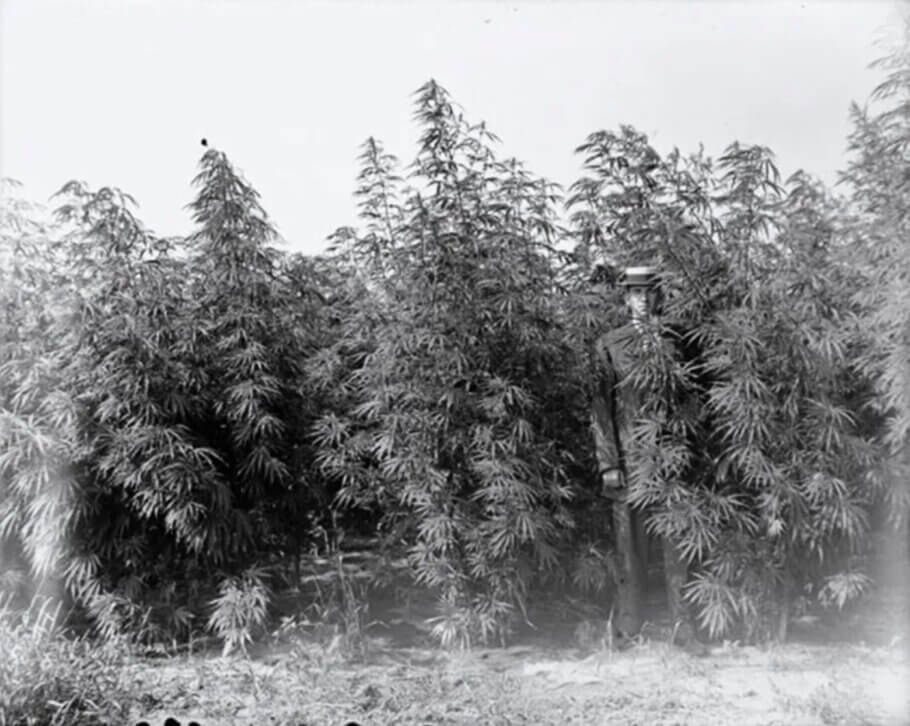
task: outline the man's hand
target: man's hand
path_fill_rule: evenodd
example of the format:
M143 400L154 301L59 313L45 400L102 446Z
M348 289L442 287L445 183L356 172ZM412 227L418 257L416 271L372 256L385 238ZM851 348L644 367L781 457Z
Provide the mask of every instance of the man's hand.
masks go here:
M612 498L617 498L624 492L626 484L624 475L621 469L617 468L601 471L602 483L602 495Z

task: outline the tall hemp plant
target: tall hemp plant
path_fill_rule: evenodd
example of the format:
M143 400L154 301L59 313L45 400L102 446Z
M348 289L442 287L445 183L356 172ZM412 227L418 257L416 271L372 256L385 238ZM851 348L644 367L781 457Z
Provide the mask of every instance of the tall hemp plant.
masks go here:
M324 503L326 495L311 466L313 453L306 433L322 404L305 377L306 361L319 347L322 301L315 292L314 269L288 258L271 245L278 237L252 188L234 169L224 153L212 148L203 155L195 182L199 193L189 208L199 229L188 239L195 273L187 321L189 325L175 351L193 362L192 377L187 380L192 406L188 411L197 441L217 453L215 470L204 492L208 513L200 541L209 561L224 573L208 624L226 639L226 647L247 642L254 627L264 622L269 592L269 566L295 559L307 541L308 523Z
M885 422L882 440L888 451L876 478L885 499L885 509L903 541L903 559L907 556L910 515L910 241L910 182L910 23L904 26L901 44L874 65L886 72L886 77L873 93L868 107L851 107L853 128L849 138L850 161L842 175L842 182L849 192L850 238L842 253L859 277L855 300L861 308L860 324L865 334L865 345L858 360L858 370L874 378L876 392L875 409Z
M133 200L114 188L91 191L83 184L71 182L61 190L62 203L57 212L56 240L35 259L46 262L31 280L40 280L41 293L24 312L18 331L22 344L4 366L12 395L3 404L5 456L0 465L12 496L4 498L6 531L24 544L34 575L64 578L68 590L109 633L136 613L130 602L139 580L122 577L130 568L142 569L140 540L109 476L110 451L127 449L151 434L157 422L146 401L154 385L147 377L156 345L151 335L158 305L168 305L159 262L169 243L148 233L129 210ZM123 434L128 425L136 436L131 442ZM135 489L138 482L132 478L126 486Z
M49 294L36 313L18 312L29 343L4 362L13 394L3 401L5 456L0 462L4 483L15 495L4 500L4 526L32 551L40 544L41 557L31 556L37 570L56 567L74 596L106 634L128 631L146 638L187 632L215 596L209 626L237 642L265 617L267 576L262 567L294 555L306 538L301 516L319 500L319 480L311 475L312 454L305 435L318 403L307 387L302 367L316 346L313 329L321 303L309 293L305 266L293 266L268 246L274 235L253 191L219 151L204 155L193 212L200 229L187 243L156 238L133 216L131 198L111 188L93 191L76 182L64 186L58 216L64 235L50 251L57 256L44 284Z
M73 478L63 473L69 461L66 422L53 414L53 409L43 397L52 387L53 321L71 288L53 244L57 231L50 219L39 220L43 211L19 198L19 183L5 178L0 189L0 377L0 440L3 452L0 456L0 588L4 594L27 595L36 580L53 591L59 581L58 561L72 517Z
M393 541L404 541L417 581L439 595L440 611L433 633L446 645L503 637L526 602L530 584L555 566L561 532L570 525L565 507L571 492L566 472L570 463L574 391L567 390L560 372L572 355L557 327L553 298L554 192L551 185L530 175L516 160L498 160L491 145L493 134L464 120L444 89L432 80L417 91L416 117L421 127L420 147L405 183L394 161L374 140L365 145L359 195L365 232L346 231L338 240L339 255L358 262L370 309L350 309L327 378L338 374L351 403L343 415L328 415L315 427L323 472L341 482L340 504L381 513L379 527Z
M687 605L694 606L697 623L715 637L740 626L750 638L784 637L790 605L804 585L824 583L824 577L840 575L846 598L859 592L867 581L849 568L849 554L861 544L867 523L868 487L863 475L871 454L851 408L857 388L845 347L850 301L830 251L831 229L799 224L819 200L805 176L798 176L784 189L767 148L732 144L715 164L701 153L686 158L675 151L663 159L634 128L622 127L619 132L594 133L582 147L586 175L573 186L569 204L576 236L575 261L584 274L600 259L616 265L655 265L663 304L659 314L625 337L628 356L634 362L624 384L642 391L642 403L628 448L629 490L627 500L661 542L671 616L680 624L688 621ZM819 244L811 260L804 252L806 234ZM623 324L613 316L604 325Z

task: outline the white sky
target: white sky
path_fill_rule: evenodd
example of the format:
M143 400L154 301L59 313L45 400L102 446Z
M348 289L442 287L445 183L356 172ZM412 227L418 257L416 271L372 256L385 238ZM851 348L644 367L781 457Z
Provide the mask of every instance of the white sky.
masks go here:
M659 150L694 150L700 141L715 156L732 140L771 146L785 175L802 167L831 183L843 164L850 100L864 102L881 76L867 67L882 51L875 41L896 36L905 7L894 0L750 2L613 1L405 2L205 0L1 0L0 31L0 174L25 182L27 195L42 202L70 178L119 187L137 197L140 217L159 234L185 234L191 229L186 206L204 137L226 153L260 193L264 205L292 249L318 253L332 229L355 222L353 195L358 147L371 134L407 163L416 152L411 93L432 76L450 91L472 122L484 121L503 140L502 153L525 160L534 172L567 186L581 170L573 150L590 132L628 122L648 134Z

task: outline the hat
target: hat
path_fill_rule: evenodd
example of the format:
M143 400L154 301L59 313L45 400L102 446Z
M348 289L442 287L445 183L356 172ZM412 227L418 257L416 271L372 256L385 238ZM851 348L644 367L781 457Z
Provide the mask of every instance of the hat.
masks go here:
M657 268L652 266L640 266L638 267L627 267L621 276L620 280L620 284L626 287L647 287L652 284L656 276Z

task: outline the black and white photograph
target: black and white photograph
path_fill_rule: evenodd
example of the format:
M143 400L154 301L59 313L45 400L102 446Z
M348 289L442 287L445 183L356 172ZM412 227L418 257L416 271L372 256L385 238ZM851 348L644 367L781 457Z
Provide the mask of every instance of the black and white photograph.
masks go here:
M910 0L0 0L0 726L910 726Z

